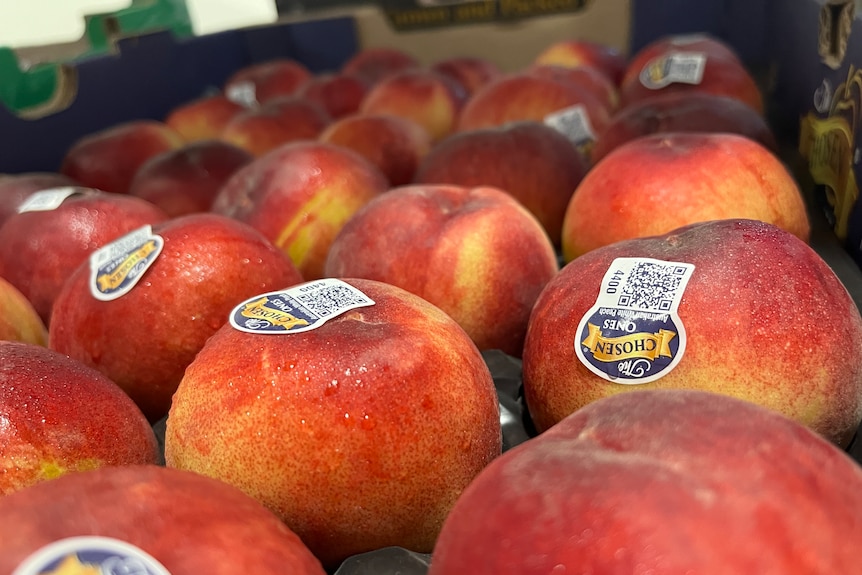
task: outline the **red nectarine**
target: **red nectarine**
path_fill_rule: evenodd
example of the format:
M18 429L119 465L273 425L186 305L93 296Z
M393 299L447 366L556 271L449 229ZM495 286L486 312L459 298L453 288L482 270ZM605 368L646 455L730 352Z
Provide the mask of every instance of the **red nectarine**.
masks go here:
M152 158L139 169L130 185L129 194L146 200L159 207L171 218L193 213L209 211L215 197L225 182L237 170L252 161L255 157L249 152L222 140L200 140Z
M324 569L298 537L258 502L225 483L195 474L152 465L105 468L65 476L0 499L0 572L9 573L25 564L27 569L20 575L42 573L66 560L67 573L90 573L150 575L236 575L240 573L259 575L325 575Z
M81 363L42 346L18 342L0 341L0 478L0 497L40 482L54 479L65 473L89 470L104 466L156 463L158 457L156 438L144 415L121 389L101 373ZM9 518L4 515L4 526Z
M63 285L76 268L96 249L145 224L154 224L167 220L169 216L155 205L142 199L124 194L113 194L85 188L69 187L41 191L34 194L19 208L21 212L10 217L0 228L0 275L22 292L32 304L46 325L50 323L53 304Z
M217 214L203 213L178 217L154 226L145 226L101 248L74 271L56 299L49 329L49 346L105 373L131 396L152 422L167 414L172 396L186 368L206 341L226 321L230 309L245 298L262 290L282 288L299 282L303 278L287 257L255 230L243 223Z
M164 123L151 120L133 120L91 133L76 140L66 152L62 161L60 172L83 186L113 193L126 193L133 177L141 165L154 156L166 151L179 147L185 143L180 135Z
M758 406L728 397L698 391L650 390L606 398L579 410L537 438L513 448L491 463L462 494L444 524L430 564L429 575L542 575L570 573L620 574L803 575L855 572L858 567L858 542L862 534L862 471L847 455L798 424Z
M383 114L356 114L342 118L328 126L319 137L320 141L351 149L365 158L380 169L387 178L391 186L399 186L411 183L418 167L432 147L431 137L424 128L411 120L401 117Z
M271 99L266 104L248 110L236 116L226 125L219 138L224 141L239 147L256 156L261 156L284 144L301 140L314 140L331 121L330 116L320 104L295 96L287 96Z
M29 300L14 286L0 276L0 341L16 341L38 345L46 346L48 334L45 324Z
M454 131L463 105L467 98L467 94L463 86L447 76L425 69L411 70L396 73L380 81L368 92L360 108L360 113L373 115L386 114L398 116L414 121L425 129L434 141L438 141Z
M444 517L465 486L501 452L500 414L493 380L481 355L464 331L447 315L428 302L395 286L373 281L326 279L254 297L235 308L230 323L213 335L189 367L177 391L167 421L165 457L169 466L220 479L255 497L279 515L329 569L348 556L388 546L399 546L422 552L430 552Z
M532 311L523 352L523 384L527 405L538 430L544 430L591 401L637 388L695 388L727 394L761 404L806 425L838 445L847 446L862 418L862 318L853 300L834 272L811 247L791 233L761 221L729 219L693 224L659 236L622 241L586 253L565 266L540 295Z
M490 186L505 191L525 206L540 222L555 246L559 246L564 213L571 197L590 167L588 162L577 150L570 140L555 129L538 122L520 121L497 127L471 130L458 133L437 144L421 163L415 177L416 184L450 184L467 187Z
M212 211L250 224L291 258L306 280L322 278L325 259L335 235L360 207L390 187L388 181L382 172L368 160L350 149L322 142L298 142L283 146L239 170L223 187L213 204Z
M616 148L589 171L571 198L564 217L562 233L562 255L567 262L596 248L626 239L662 234L690 223L729 218L750 218L772 223L807 241L810 229L806 206L798 184L788 169L777 156L760 144L743 136L727 133L679 132L640 137Z
M470 188L448 185L418 184L393 189L373 199L349 219L332 242L324 270L324 276L368 278L398 286L427 300L449 314L467 333L481 350L498 349L514 356L520 356L530 311L539 293L559 269L553 245L538 220L509 194L491 187Z
M193 142L212 139L218 137L228 122L236 115L245 110L244 106L228 99L224 94L219 93L208 96L204 96L180 105L173 109L165 119L165 123L172 128L187 142Z
M292 95L296 92L299 87L312 76L311 72L299 61L287 58L281 58L248 65L237 71L228 78L224 86L224 93L231 100L247 107L265 103L272 99Z

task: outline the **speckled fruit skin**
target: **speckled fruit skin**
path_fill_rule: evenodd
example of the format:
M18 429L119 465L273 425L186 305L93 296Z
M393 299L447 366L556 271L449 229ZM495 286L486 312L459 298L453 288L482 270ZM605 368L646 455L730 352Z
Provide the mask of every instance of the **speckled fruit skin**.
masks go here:
M152 465L100 469L66 476L0 499L0 514L5 519L0 526L0 572L9 573L29 555L42 547L63 538L93 535L120 539L138 547L156 559L173 575L253 573L257 575L324 575L325 571L303 543L270 512L256 501L229 485L195 474Z
M108 466L156 463L158 456L156 437L143 414L123 391L101 373L63 355L41 346L19 342L0 341L0 465L0 495L4 496L43 481L52 480L63 474ZM5 526L12 526L7 515L3 514ZM8 533L0 535L0 541L6 540Z
M592 168L575 191L566 209L561 236L563 259L568 262L594 249L623 240L662 234L692 223L721 219L740 218L761 220L778 226L805 241L809 239L810 227L805 204L798 185L789 171L773 153L758 143L736 134L716 133L669 133L642 137L618 147Z
M467 187L490 186L504 190L521 203L539 220L555 246L560 246L563 218L569 201L590 167L587 161L564 135L552 128L538 122L522 121L498 127L472 130L456 134L435 146L422 162L415 177L416 184L450 184Z
M581 407L600 398L637 389L666 388L694 388L731 395L772 409L806 425L841 447L848 445L862 417L862 317L841 281L816 252L798 238L770 224L749 220L722 220L691 225L663 236L622 242L590 252L564 267L541 294L531 315L523 354L523 379L526 402L537 428L543 431ZM655 382L636 385L614 384L590 372L574 354L577 324L597 299L603 275L616 257L647 257L696 265L679 305L678 313L687 335L687 346L679 364Z
M352 150L321 142L299 142L283 146L237 171L225 184L214 201L212 211L244 222L255 228L289 256L306 280L321 279L324 263L332 241L345 222L361 207L373 198L389 189L389 182L377 167Z
M154 156L166 151L179 147L185 143L181 136L166 124L151 120L134 120L109 127L89 134L74 142L67 151L61 163L60 172L84 186L112 193L127 193L130 182L141 165Z
M370 202L347 223L333 242L325 268L328 277L361 277L396 285L429 301L450 315L468 334L481 350L498 349L514 356L520 356L530 311L540 292L559 270L553 245L539 222L511 196L500 190L488 187L467 188L458 186L429 184L396 188Z
M14 285L32 304L45 324L50 325L53 305L65 282L93 251L135 229L147 224L157 224L168 219L168 215L155 204L140 198L82 188L81 193L66 198L60 206L53 210L24 212L13 215L0 227L0 275Z
M90 265L87 261L77 269L64 286L55 303L53 319L49 328L49 347L102 371L129 394L152 422L168 413L172 396L186 368L209 337L227 322L230 310L241 301L258 293L279 289L301 282L302 276L285 256L251 227L217 214L194 214L173 219L153 227L153 232L164 238L164 249L130 292L113 301L99 301L90 292Z
M337 566L347 556L396 544L419 552L430 552L443 519L464 487L502 451L499 409L491 375L478 350L454 321L429 303L394 286L366 280L345 279L377 303L336 316L315 330L291 334L247 334L227 325L210 339L186 372L167 419L166 464L224 480L260 500L284 520L327 567Z
M846 454L797 423L755 405L729 397L691 390L655 390L634 392L602 400L581 409L544 434L510 450L489 465L464 492L444 524L430 566L429 575L539 575L573 573L684 575L692 573L786 575L822 575L854 572L858 567L858 543L862 535L862 471Z
M22 293L6 280L0 277L0 341L16 341L46 346L48 335L47 328L32 305Z
M673 35L659 38L644 47L630 59L620 84L621 105L625 106L656 94L681 91L686 92L702 92L732 97L741 100L760 113L764 112L763 97L756 82L740 59L726 43L712 36L700 34L696 35ZM639 77L645 66L655 59L676 52L694 52L704 54L707 58L701 83L693 84L676 82L659 89L651 89L644 86Z

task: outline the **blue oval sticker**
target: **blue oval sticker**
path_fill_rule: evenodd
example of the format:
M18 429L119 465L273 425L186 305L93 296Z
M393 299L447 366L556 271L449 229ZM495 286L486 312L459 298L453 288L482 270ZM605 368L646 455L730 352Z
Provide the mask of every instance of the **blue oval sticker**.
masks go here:
M170 575L169 571L153 557L139 548L126 542L114 538L95 536L82 536L59 540L40 549L31 555L15 569L12 575Z
M694 270L694 264L658 260L647 258L616 258L605 274L596 303L583 317L578 326L575 344L576 355L590 371L609 381L624 384L641 384L654 381L670 372L681 360L686 344L685 330L677 310L686 286Z

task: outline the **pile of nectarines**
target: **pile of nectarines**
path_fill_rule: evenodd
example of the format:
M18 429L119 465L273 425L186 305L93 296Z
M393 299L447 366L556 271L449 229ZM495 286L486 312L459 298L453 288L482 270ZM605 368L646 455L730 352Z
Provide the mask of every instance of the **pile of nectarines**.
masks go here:
M846 453L862 420L862 316L843 282L810 244L812 215L765 118L765 94L730 46L710 35L661 37L630 56L598 43L575 39L548 45L527 68L512 70L470 55L431 62L396 48L365 48L337 69L318 73L289 58L251 64L160 118L138 118L80 137L54 172L0 175L0 575L51 573L291 573L321 575L356 557L389 547L430 555L432 575L607 573L831 574L853 572L862 534L862 470ZM517 369L518 397L505 402L490 354L506 356ZM514 423L522 432L516 446L502 437Z

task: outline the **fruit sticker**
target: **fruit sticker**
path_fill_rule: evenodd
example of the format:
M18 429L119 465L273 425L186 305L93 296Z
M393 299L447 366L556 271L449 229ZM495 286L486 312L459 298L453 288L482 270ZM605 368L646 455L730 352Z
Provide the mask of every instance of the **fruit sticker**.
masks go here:
M150 225L146 225L93 252L90 257L90 288L92 296L101 301L109 301L117 299L130 291L154 262L164 247L164 238L154 234Z
M57 209L62 204L64 200L73 195L87 193L91 189L71 186L55 188L35 192L26 198L27 199L18 206L17 211L19 213L38 211L49 211Z
M257 104L256 91L256 87L254 83L250 82L238 82L238 83L230 85L225 92L225 97L231 101L247 108L253 107Z
M229 318L230 323L235 329L250 333L278 334L303 332L318 328L327 321L352 309L374 305L374 301L356 288L340 280L330 278L309 282L284 290L263 294L249 299L235 307Z
M12 575L170 575L167 569L154 558L139 548L123 541L107 537L88 536L62 539L39 549L18 566Z
M654 381L670 372L681 360L686 344L685 331L677 310L686 286L694 270L694 264L658 260L649 258L616 258L604 276L597 301L581 320L576 333L575 350L578 358L593 373L614 383L627 384L641 384Z
M673 83L680 83L696 85L701 83L707 59L706 55L701 52L680 52L667 53L652 60L642 69L639 78L643 86L649 89L661 89Z
M555 112L548 115L544 118L545 125L553 128L564 135L580 149L584 150L590 148L596 139L596 136L591 124L588 114L584 106L579 104Z

